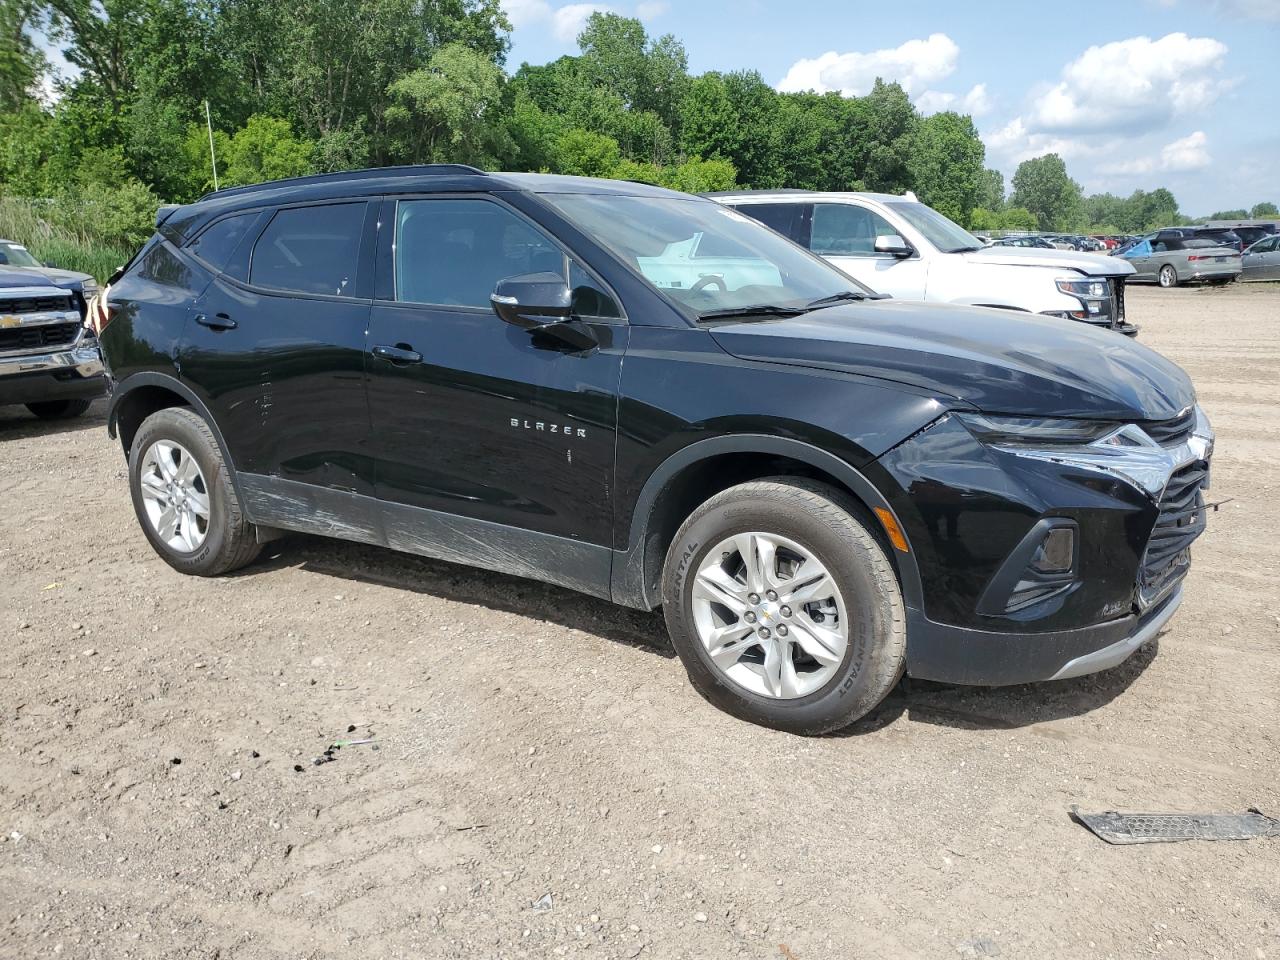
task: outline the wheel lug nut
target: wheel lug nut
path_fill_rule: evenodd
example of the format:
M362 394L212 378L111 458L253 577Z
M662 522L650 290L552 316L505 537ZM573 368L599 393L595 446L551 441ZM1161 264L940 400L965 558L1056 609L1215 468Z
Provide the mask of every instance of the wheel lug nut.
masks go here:
M748 597L749 602L753 604L757 604L761 601L759 595L755 593L751 593Z
M763 639L769 639L771 635L771 631L766 627L761 627L758 632L760 637Z
M790 617L792 614L791 608L785 605L780 608L780 612L783 617Z
M779 637L786 637L788 634L788 628L784 625L780 625L777 629L777 633Z
M769 601L775 601L779 598L777 592L773 590L768 590L766 596Z
M748 623L755 623L757 619L757 615L753 612L749 611L745 614L745 618Z

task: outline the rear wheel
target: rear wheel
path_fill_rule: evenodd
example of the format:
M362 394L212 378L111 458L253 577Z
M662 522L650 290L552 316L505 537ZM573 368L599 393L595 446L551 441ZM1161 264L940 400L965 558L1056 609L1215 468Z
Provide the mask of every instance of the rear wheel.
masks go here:
M253 526L245 517L221 452L207 424L188 408L167 408L148 417L136 433L130 455L130 484L135 511L148 540L165 561L181 572L212 577L251 563L261 550Z
M91 400L85 399L65 399L59 400L28 403L26 407L32 414L39 418L49 420L68 419L80 416L88 410L91 404Z
M1176 287L1178 283L1178 277L1175 269L1171 264L1166 264L1161 267L1159 274L1159 282L1161 287L1169 288Z
M711 703L744 720L800 734L820 734L844 727L868 713L889 693L903 671L906 641L904 610L896 575L881 545L857 517L854 505L832 487L799 478L778 478L741 484L712 497L686 520L669 549L663 581L664 610L671 637L694 685Z

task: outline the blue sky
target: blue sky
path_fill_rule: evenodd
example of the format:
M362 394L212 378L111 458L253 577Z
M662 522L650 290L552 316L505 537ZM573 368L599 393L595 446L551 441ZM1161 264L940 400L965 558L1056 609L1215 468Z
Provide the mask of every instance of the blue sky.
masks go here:
M515 26L509 63L514 70L523 60L538 64L576 50L575 35L592 8L641 17L651 34L673 33L686 45L692 72L754 68L779 89L829 89L862 94L877 74L901 82L924 112L951 108L972 113L986 145L988 162L1010 178L1019 160L1056 150L1086 191L1128 194L1137 188L1170 187L1184 212L1194 216L1280 197L1280 0L1079 0L1073 3L1007 0L883 2L795 0L622 0L604 3L564 3L557 0L503 0Z

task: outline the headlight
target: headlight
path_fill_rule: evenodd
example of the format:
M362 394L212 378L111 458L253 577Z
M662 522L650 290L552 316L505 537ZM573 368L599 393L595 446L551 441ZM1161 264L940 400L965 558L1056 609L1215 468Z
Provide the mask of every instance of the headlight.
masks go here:
M1056 283L1058 290L1065 294L1088 300L1106 300L1110 295L1109 284L1103 279L1085 279L1058 279Z
M1035 445L1056 444L1077 445L1090 443L1116 430L1121 425L1114 422L1051 418L1031 418L996 416L968 413L956 414L977 440L990 445Z
M98 293L99 289L95 281L87 280L82 283L82 294L86 302Z

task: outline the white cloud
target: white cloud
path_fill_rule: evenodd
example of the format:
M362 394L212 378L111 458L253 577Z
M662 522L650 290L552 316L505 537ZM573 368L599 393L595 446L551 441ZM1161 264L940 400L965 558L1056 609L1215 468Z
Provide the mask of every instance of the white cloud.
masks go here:
M975 117L980 117L990 112L993 106L985 84L980 83L974 86L962 97L952 93L933 90L926 90L914 99L914 103L923 115L927 115L949 110L953 110Z
M900 83L908 94L926 90L955 71L960 48L945 34L936 33L925 39L912 39L895 48L878 50L867 53L856 52L840 53L829 51L816 58L796 60L777 87L780 91L814 90L820 92L838 91L847 96L862 95L869 91L877 77Z
M1125 130L1154 129L1176 116L1209 107L1231 84L1219 76L1228 47L1209 37L1192 38L1183 33L1171 33L1157 40L1142 36L1088 48L1081 56L1064 67L1061 80L1042 95L1024 122L1028 130L1055 133L1090 133Z
M1187 136L1164 145L1157 154L1144 155L1125 162L1103 165L1099 170L1111 174L1145 174L1159 172L1185 172L1203 169L1211 165L1212 159L1207 150L1208 136L1202 131L1196 131Z
M596 12L620 12L618 8L609 4L586 2L555 6L547 0L503 0L503 6L515 31L539 24L547 25L556 40L567 44L575 41L584 28L589 17ZM636 6L635 15L640 19L647 22L668 12L669 4L664 0L645 0Z

